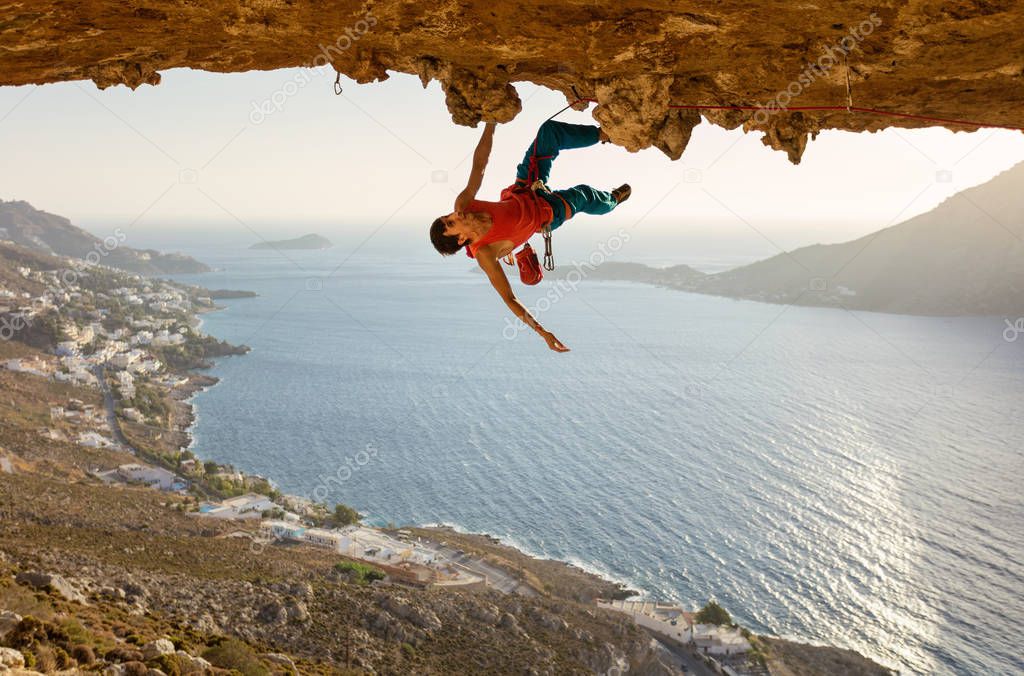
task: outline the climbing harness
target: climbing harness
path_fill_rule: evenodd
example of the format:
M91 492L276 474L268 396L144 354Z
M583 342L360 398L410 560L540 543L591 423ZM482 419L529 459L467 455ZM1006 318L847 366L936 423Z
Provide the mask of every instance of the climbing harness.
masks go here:
M538 156L538 147L539 137L535 136L533 150L529 159L527 179L524 184L519 184L518 179L514 190L531 191L535 195L540 190L561 200L564 210L564 220L571 218L573 214L571 206L565 198L549 189L539 178L539 160L552 159L553 155ZM536 269L535 277L531 267L524 272L524 263L520 261L520 255L524 255L524 261L532 257L533 265L537 263L537 257L532 248L527 242L516 256L515 261L519 264L521 278L524 283L532 285L538 283L541 279L543 274L540 268ZM555 268L552 243L552 233L551 222L542 225L541 231L544 242L544 252L543 269L552 272ZM566 110L585 100L579 97L574 86L572 92L577 95L577 99L546 119L545 123L553 119ZM505 260L511 264L512 253ZM527 281L528 278L536 281Z

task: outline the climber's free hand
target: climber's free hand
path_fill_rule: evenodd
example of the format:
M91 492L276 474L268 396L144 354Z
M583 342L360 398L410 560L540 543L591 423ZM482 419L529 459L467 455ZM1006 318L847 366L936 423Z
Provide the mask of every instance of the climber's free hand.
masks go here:
M571 351L571 350L555 337L554 334L549 331L541 329L540 334L547 343L549 348L554 351L562 353Z

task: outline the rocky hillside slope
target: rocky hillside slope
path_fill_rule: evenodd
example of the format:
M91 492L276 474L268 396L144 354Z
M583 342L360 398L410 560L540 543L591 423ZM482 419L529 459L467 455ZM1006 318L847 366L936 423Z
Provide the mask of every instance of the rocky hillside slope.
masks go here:
M841 111L779 111L784 106L856 106L1020 126L1024 91L1024 13L1016 0L858 0L810 5L782 0L699 2L695 0L601 0L579 3L526 0L506 4L473 0L415 3L402 0L312 0L119 2L115 0L40 1L0 4L0 86L90 78L100 86L158 84L161 70L180 67L226 72L328 65L361 83L387 79L389 70L413 74L442 85L454 122L510 121L523 107L511 82L529 81L564 92L567 98L592 97L600 103L594 113L614 142L631 150L653 146L678 159L700 117L694 110L669 109L667 104L749 104L761 110L706 112L712 124L765 132L764 142L798 162L809 139L822 129L876 130L889 126L921 127L932 122Z
M124 245L128 235L118 228L114 228L107 237L100 238L72 224L67 218L36 209L26 201L0 201L0 240L7 240L39 252L82 259L88 264L101 264L145 275L192 273L209 272L210 268L197 260L181 254L167 254L152 250L137 250Z
M931 211L850 242L804 247L722 273L704 275L686 266L661 269L622 263L605 263L591 277L598 279L623 279L650 283L688 291L769 302L924 315L999 315L1015 317L1024 314L1024 162L981 185L956 194Z

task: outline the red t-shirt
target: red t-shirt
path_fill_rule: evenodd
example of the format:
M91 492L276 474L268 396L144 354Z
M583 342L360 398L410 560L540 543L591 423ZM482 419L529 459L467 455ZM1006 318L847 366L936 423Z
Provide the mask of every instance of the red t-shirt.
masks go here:
M511 240L515 249L528 241L533 234L540 231L543 226L553 219L553 210L548 202L531 191L514 191L507 187L502 193L500 202L473 200L464 211L475 212L485 212L491 215L492 226L484 236L466 247L467 256L474 258L479 248L491 243L504 240Z

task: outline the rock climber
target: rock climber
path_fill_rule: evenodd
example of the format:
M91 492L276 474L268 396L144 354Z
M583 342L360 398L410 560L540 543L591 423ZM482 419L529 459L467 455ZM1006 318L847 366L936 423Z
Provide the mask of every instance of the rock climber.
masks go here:
M431 225L430 238L438 253L448 256L465 247L469 256L475 259L507 306L522 321L537 332L555 352L566 352L570 350L550 332L542 327L515 295L499 261L527 242L531 236L547 228L555 230L577 213L606 214L630 196L631 188L627 183L609 192L581 184L565 190L549 190L546 186L552 163L561 150L585 147L608 141L607 135L598 126L570 124L548 119L539 129L536 137L527 150L522 163L518 164L515 184L503 190L499 202L476 200L491 151L495 124L487 123L473 155L473 163L467 186L455 199L453 212L438 218Z

